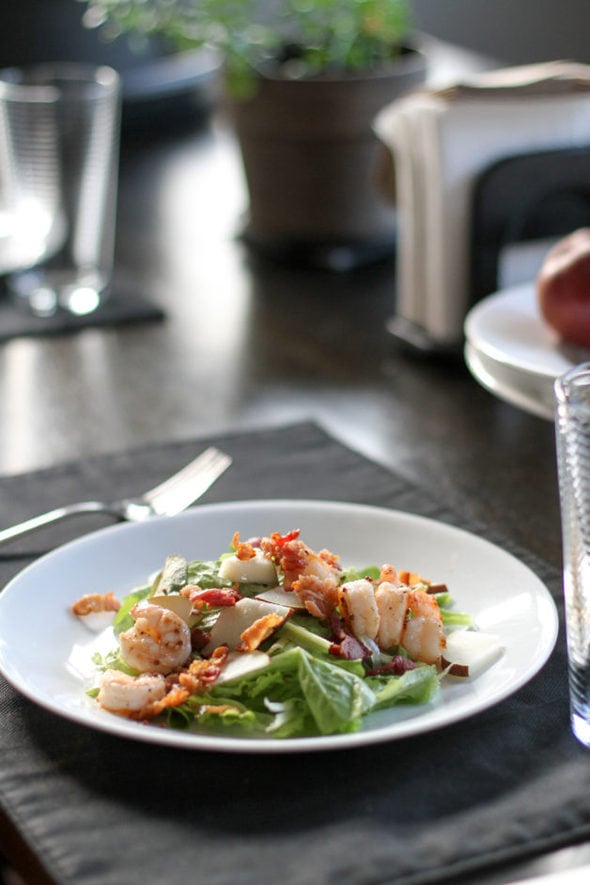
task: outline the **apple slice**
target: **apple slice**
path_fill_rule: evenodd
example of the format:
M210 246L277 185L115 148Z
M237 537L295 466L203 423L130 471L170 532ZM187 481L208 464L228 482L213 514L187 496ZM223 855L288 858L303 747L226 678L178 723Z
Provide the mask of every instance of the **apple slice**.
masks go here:
M475 677L497 661L503 652L503 648L496 636L478 631L464 630L457 630L449 634L446 639L446 646L442 660L442 665L450 675L462 677Z

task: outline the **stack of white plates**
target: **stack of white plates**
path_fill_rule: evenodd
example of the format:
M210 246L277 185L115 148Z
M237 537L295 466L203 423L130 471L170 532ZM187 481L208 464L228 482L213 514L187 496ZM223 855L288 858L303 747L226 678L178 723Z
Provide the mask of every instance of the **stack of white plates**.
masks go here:
M561 342L558 335L544 322L539 311L534 282L499 291L482 300L468 313L465 323L465 357L468 368L482 386L500 398L530 413L549 420L554 419L554 383L556 378L576 364L590 359L590 352Z

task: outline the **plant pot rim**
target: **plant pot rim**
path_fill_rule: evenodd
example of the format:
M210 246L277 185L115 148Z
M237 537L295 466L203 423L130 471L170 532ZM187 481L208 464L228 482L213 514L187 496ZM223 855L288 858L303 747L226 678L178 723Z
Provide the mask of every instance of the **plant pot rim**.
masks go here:
M286 77L277 72L278 66L271 63L254 68L255 75L262 80L278 83L303 84L334 83L349 83L362 80L379 80L390 78L393 73L410 73L423 70L426 66L427 60L426 54L418 42L406 41L400 46L400 54L392 58L390 62L385 62L373 68L347 71L343 70L326 71L319 74L297 78Z

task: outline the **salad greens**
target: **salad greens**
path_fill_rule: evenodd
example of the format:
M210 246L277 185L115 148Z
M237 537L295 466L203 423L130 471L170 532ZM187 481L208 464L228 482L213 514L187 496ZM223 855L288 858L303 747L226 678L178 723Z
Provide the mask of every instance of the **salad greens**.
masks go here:
M185 692L179 703L161 705L156 714L132 717L172 727L242 737L293 738L356 732L369 713L399 704L427 704L436 697L443 673L440 665L411 660L403 645L384 650L365 637L351 637L337 607L329 618L317 618L302 606L290 610L285 602L272 608L283 611L282 620L252 651L240 649L232 656L251 659L236 676L223 678L223 668L215 677L200 683L198 691ZM277 562L273 584L247 580L235 581L232 571L236 561L235 546L215 561L187 561L176 555L169 557L158 575L145 586L132 590L122 601L112 623L115 637L134 629L137 604L155 602L175 610L170 600L179 596L190 597L193 606L188 624L193 642L193 656L183 666L186 673L193 659L206 667L212 651L205 646L213 628L234 604L225 594L235 593L237 599L261 600L270 588L281 586L284 576ZM140 687L142 675L128 665L119 647L103 657L96 655L93 661L107 680L118 672L136 678ZM470 627L470 615L451 611L452 599L446 588L434 594L444 625ZM361 581L377 584L381 570L372 566L361 569L338 569L339 586ZM362 650L358 655L343 652L343 636ZM174 674L165 677L170 685L186 684ZM99 688L87 692L100 700ZM293 600L297 595L288 587Z

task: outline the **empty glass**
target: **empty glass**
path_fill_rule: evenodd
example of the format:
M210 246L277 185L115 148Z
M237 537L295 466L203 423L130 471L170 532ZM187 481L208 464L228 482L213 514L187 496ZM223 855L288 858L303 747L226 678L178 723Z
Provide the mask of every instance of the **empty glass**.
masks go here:
M120 100L119 78L114 69L69 63L55 63L0 71L0 272L6 274L10 293L35 314L49 315L62 308L81 315L95 310L107 295L112 275L119 142Z
M556 381L556 431L563 544L563 577L568 654L571 719L573 732L581 743L590 748L590 363L584 363L572 369Z

